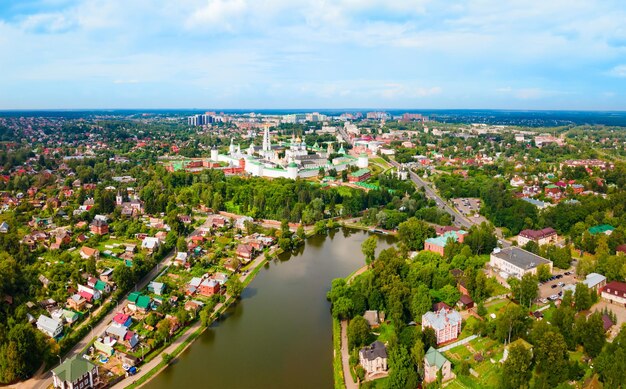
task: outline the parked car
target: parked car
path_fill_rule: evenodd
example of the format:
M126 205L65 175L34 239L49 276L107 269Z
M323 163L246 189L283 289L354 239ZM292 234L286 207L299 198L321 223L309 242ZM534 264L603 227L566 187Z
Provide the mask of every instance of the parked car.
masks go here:
M563 275L559 274L560 275L556 275L556 279L560 279L563 278Z
M555 301L560 297L556 294L552 295L549 298L550 300Z
M557 285L560 287L563 287L565 284L563 282L559 282Z
M551 286L552 289L557 288L557 285L555 284Z

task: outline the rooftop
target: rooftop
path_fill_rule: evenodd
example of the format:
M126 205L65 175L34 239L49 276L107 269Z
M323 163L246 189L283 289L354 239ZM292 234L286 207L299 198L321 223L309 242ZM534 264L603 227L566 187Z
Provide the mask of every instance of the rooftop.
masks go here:
M387 358L387 354L385 345L381 341L376 341L370 345L363 348L360 351L364 359L369 360L374 360L379 357L382 358Z
M461 323L462 319L460 313L455 310L443 308L436 312L430 311L423 315L422 320L422 324L427 323L431 326L436 330L440 330L445 328L447 324L454 325Z
M542 264L550 264L550 261L540 256L512 245L511 247L505 248L498 251L494 251L491 255L506 261L519 268L524 269L530 269Z
M448 361L441 353L431 346L425 355L426 360L428 364L428 365L437 367L437 369L441 369L445 363L445 362L449 362Z
M63 381L69 382L73 382L77 380L85 374L93 369L95 365L83 358L78 356L76 356L68 360L67 360L57 368L53 369L53 373Z

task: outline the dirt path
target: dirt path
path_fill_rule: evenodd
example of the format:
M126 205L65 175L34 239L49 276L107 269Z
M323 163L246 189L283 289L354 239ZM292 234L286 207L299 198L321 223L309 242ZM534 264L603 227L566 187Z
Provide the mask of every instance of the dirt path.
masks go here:
M344 381L347 389L358 389L358 384L354 383L352 377L350 373L349 358L348 342L347 335L347 321L342 319L341 324L341 348L343 372L344 376Z

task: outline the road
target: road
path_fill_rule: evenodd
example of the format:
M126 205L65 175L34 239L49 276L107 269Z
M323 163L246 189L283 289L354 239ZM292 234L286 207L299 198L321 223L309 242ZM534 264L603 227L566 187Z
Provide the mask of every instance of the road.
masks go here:
M452 216L454 225L460 228L467 230L473 225L478 224L464 216L453 207L448 204L446 200L439 196L433 188L417 174L410 170L409 171L409 176L418 188L424 188L425 195L429 199L435 200L438 207L446 211L450 215ZM512 246L510 242L502 238L502 233L500 228L495 228L496 234L499 239L499 242L502 247L507 247ZM390 160L390 163L395 167L400 167L401 165L394 160Z
M104 317L92 330L89 334L82 339L64 356L64 361L78 354L90 343L93 338L93 333L97 336L103 333L110 324L116 314L126 306L128 294L121 298L117 307ZM134 289L138 291L144 289L148 284L152 280L169 264L176 254L174 249L169 254L162 259L156 266L137 283ZM45 389L53 384L51 370L16 385L17 388L32 389ZM189 240L191 237L200 234L202 228L206 228L206 222L192 232L187 238ZM56 364L53 368L57 368Z
M452 216L455 225L468 230L474 223L459 213L442 198L440 197L432 187L415 173L409 170L409 176L418 188L423 188L426 196L429 199L435 200L438 206ZM397 162L391 159L390 162L394 167L400 167L401 165Z

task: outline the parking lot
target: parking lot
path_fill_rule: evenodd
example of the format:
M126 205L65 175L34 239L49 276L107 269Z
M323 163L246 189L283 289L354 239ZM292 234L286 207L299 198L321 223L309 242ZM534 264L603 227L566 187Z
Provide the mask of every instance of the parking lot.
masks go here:
M568 272L560 271L556 273L562 277L551 281L547 281L539 286L539 299L546 299L552 295L558 295L561 291L563 287L558 285L561 283L564 285L571 284L576 284L578 281L573 271L567 275L563 274Z
M466 216L479 212L480 208L481 200L477 198L459 198L457 199L452 199L453 204L460 213Z

